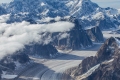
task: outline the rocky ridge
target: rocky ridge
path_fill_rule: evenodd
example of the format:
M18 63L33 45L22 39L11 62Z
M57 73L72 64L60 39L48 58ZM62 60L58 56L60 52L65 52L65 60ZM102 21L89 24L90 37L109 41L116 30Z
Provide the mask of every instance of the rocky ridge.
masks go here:
M99 27L93 27L89 29L86 29L87 34L88 34L92 41L99 42L103 42L104 40L103 35Z
M106 41L101 47L97 53L96 56L89 57L83 60L79 66L71 70L72 71L68 74L73 78L73 80L75 79L76 80L119 80L120 78L118 75L119 75L119 57L120 59L119 54L119 41L118 39L120 38L117 38L117 39L112 37L106 40Z
M79 20L74 17L71 17L67 19L61 19L61 21L67 21L71 22L75 24L75 27L71 30L67 32L59 33L53 33L52 36L54 40L53 43L53 45L57 46L58 48L65 49L79 50L79 49L88 47L92 46L92 42L89 37L87 33L85 32L83 28L80 24Z

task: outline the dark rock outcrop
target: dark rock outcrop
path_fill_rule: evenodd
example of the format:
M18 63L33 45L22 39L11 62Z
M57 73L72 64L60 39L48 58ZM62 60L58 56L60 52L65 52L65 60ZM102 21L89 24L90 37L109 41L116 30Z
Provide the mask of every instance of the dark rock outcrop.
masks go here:
M2 7L0 5L0 15L7 14L6 10Z
M111 54L112 56L113 57L109 56L112 57L108 59L110 60L107 60L101 63L101 65L89 76L84 80L120 80L120 48L119 50L118 45L115 44L117 43L113 43L113 46L115 47L110 47L112 48L108 50L110 50L114 53ZM116 38L119 40L120 40L120 38ZM101 55L100 53L99 57Z
M53 33L52 36L54 38L53 45L57 46L58 48L65 49L70 49L77 50L83 48L89 47L92 46L92 42L89 37L80 24L78 19L74 18L75 17L71 17L68 19L61 19L61 21L67 21L71 22L75 24L75 27L69 31L68 32L58 33ZM66 37L63 37L64 36L66 35ZM62 36L63 38L61 38Z
M24 52L18 52L13 55L12 56L12 57L14 61L18 61L19 63L23 64L27 62L29 62L30 59L28 55Z
M3 58L2 59L1 61L0 59L0 80L1 80L2 71L5 71L11 74L15 72L14 71L16 67L17 66L15 62L22 64L24 64L28 62L29 62L30 59L29 58L27 54L19 52L16 53L11 55L6 56Z
M29 62L30 59L29 58L27 54L19 52L16 53L12 55L7 56L5 57L1 60L0 61L1 68L4 70L14 70L16 66L14 62L18 62L22 64Z
M110 62L106 63L101 63L101 64L98 69L95 70L95 72L93 72L90 76L85 79L86 80L120 80L120 58L120 52L118 52L116 53L119 54L119 55L118 55L114 58L113 57L114 60Z
M96 42L103 42L104 40L103 35L99 27L94 27L90 29L87 29L86 31L87 33L91 39L92 40Z
M119 52L120 50L117 43L115 38L112 37L108 39L101 47L97 53L96 56L92 57L89 57L83 60L79 66L70 73L75 76L73 77L77 79L79 80L79 79L81 80L80 76L87 72L89 70L93 67L99 64L101 65L94 71L93 72L92 74L87 74L89 75L85 77L87 78L82 78L82 80L119 80L120 78L118 75L119 75L119 67L120 69L119 62L119 58L120 60L119 54L120 54ZM112 60L113 58L113 62Z
M26 48L22 51L29 55L36 55L46 58L51 58L56 55L57 55L58 51L57 50L53 45L49 44L44 45L40 44L32 44L34 45L26 46Z
M26 19L28 20L24 20L30 23L31 24L37 24L37 22L35 20L31 19Z
M2 71L6 71L6 72L11 73L11 74L14 73L14 70L15 70L16 66L17 66L16 63L24 64L30 61L30 59L28 55L22 52L20 52L20 51L15 53L15 54L9 55L4 57L5 57L0 60L0 80L1 80L1 74L2 74ZM16 63L15 62L16 62Z

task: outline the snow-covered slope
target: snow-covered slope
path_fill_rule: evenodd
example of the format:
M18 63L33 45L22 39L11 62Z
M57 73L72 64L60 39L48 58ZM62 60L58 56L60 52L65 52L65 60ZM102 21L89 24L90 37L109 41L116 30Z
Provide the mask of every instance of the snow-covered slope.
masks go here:
M120 20L119 15L120 17L120 11L116 9L108 7L109 8L103 8L99 7L96 3L91 2L91 0L78 0L72 1L74 0L69 0L68 4L67 2L67 7L68 7L70 12L68 13L72 16L74 16L80 19L81 23L82 26L85 27L94 26L98 26L102 29L106 29L115 28L119 26L120 24Z
M74 16L79 17L91 14L92 12L96 11L96 10L99 6L98 5L94 3L89 0L68 0L68 3L66 4L70 11L70 14Z
M73 16L81 20L81 24L83 27L94 26L98 26L102 29L106 29L115 28L119 26L120 24L120 10L114 9L109 7L107 8L102 8L100 7L95 3L90 0L50 0L35 0L37 1L31 0L13 0L11 3L2 5L2 7L4 7L8 13L11 13L11 16L9 21L8 21L9 23L17 21L22 21L28 19L32 19L37 20L42 19L46 17L54 17L61 16L59 17L68 16Z
M51 17L62 16L60 17L68 15L68 10L66 6L66 5L61 2L57 0L51 0L53 1L45 0L14 0L14 1L10 3L5 7L8 13L12 13L11 17L13 20L14 18L16 22L17 20L15 19L19 19L17 18L22 19L17 21L19 21L24 20L29 18L36 19L40 19L46 17ZM19 18L20 17L22 18Z

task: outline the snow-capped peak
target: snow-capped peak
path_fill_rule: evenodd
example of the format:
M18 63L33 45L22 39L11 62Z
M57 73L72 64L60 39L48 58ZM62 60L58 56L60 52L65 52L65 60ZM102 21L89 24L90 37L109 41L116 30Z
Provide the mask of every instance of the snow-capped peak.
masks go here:
M82 20L81 26L82 25L83 27L92 26L97 26L95 25L100 24L100 25L103 29L104 27L109 28L118 26L119 22L120 24L120 19L118 14L120 14L120 8L119 10L108 7L109 8L102 8L100 7L95 3L90 0L50 0L52 1L48 0L14 0L6 6L2 6L6 9L7 12L12 14L10 18L10 22L13 21L22 21L28 19L28 18L36 20L41 19L43 19L47 17L51 17L54 18L58 16L62 17L67 16L73 16ZM94 20L100 20L98 21L94 22L96 21ZM23 13L27 13L28 14L23 14ZM86 25L86 21L88 22ZM84 19L85 21L85 22L83 21ZM100 21L101 19L102 23ZM104 22L102 21L103 19L104 21ZM117 23L114 23L115 22Z
M70 0L66 5L68 6L70 10L70 14L75 15L76 17L76 15L80 17L84 15L86 15L90 14L96 10L99 6L98 5L94 3L89 0Z

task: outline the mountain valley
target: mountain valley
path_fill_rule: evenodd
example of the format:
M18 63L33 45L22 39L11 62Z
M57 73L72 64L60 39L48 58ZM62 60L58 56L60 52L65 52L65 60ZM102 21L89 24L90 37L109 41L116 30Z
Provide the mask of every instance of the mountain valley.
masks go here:
M119 72L120 73L119 69L120 67L119 61L120 55L119 56L120 44L120 10L108 7L107 8L103 8L98 5L90 0L33 0L14 0L9 3L0 4L0 80L120 80Z

